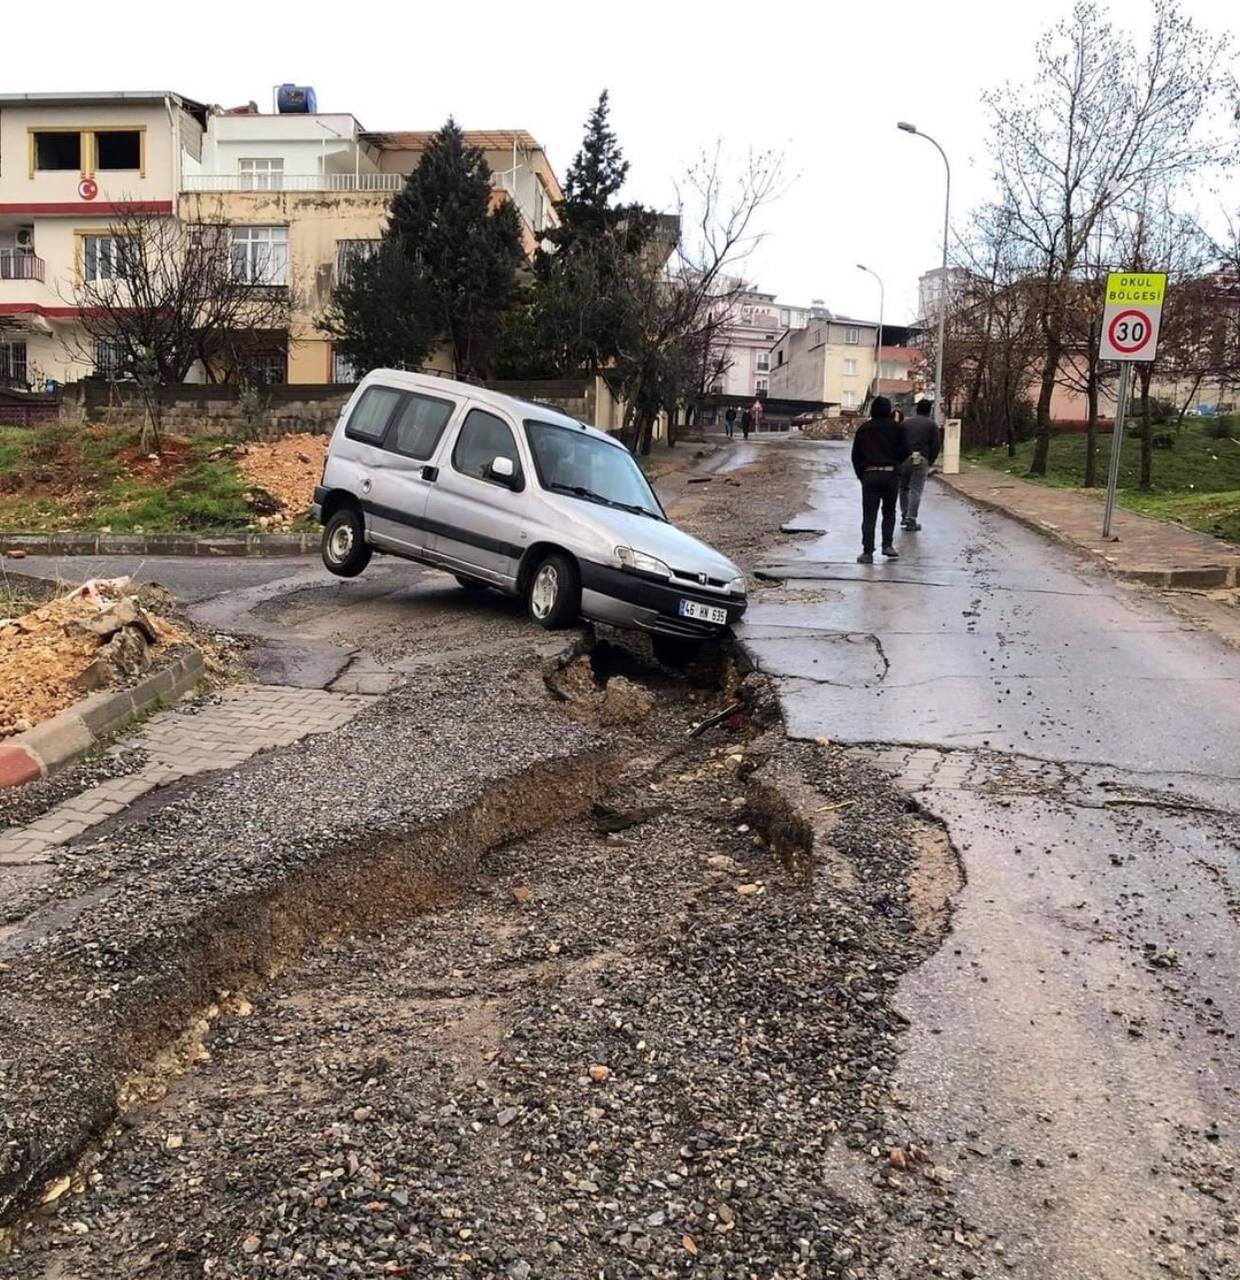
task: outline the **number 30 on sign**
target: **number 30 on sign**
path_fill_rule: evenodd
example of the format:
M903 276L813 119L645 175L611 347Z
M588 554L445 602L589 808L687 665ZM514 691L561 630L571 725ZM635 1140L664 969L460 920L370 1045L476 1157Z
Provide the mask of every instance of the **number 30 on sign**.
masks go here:
M1166 273L1115 272L1108 274L1100 356L1101 360L1149 362L1156 356L1161 311L1166 287Z

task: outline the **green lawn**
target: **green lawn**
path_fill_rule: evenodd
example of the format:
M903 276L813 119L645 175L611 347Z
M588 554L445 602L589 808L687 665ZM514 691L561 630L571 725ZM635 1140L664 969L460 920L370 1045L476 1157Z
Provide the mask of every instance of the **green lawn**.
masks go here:
M252 523L253 514L243 499L247 486L230 457L210 457L220 447L220 440L166 438L162 457L157 463L139 449L136 432L124 429L56 426L33 428L0 427L0 531L111 530L115 532L198 532L236 530Z
M1121 506L1158 518L1173 520L1218 537L1240 542L1240 443L1209 437L1204 420L1186 420L1178 433L1174 424L1155 425L1155 435L1168 434L1175 440L1172 449L1156 449L1153 456L1153 488L1145 493L1138 488L1140 469L1140 433L1130 425L1122 450L1117 500ZM1079 432L1063 432L1052 438L1047 476L1031 477L1028 472L1033 452L1033 441L1018 443L1015 457L1008 457L1006 447L968 450L968 458L1017 476L1060 487L1079 487L1084 473L1085 435ZM1109 464L1111 434L1109 428L1099 437L1098 478L1104 486ZM1240 421L1233 416L1230 428L1236 440L1240 440Z

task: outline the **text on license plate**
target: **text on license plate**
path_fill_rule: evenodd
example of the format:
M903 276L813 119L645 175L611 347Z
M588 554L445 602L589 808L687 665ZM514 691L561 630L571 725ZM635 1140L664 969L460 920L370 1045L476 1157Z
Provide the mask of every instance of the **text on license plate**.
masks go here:
M725 625L727 621L727 613L726 609L709 605L682 598L679 602L679 614L684 617L719 625Z

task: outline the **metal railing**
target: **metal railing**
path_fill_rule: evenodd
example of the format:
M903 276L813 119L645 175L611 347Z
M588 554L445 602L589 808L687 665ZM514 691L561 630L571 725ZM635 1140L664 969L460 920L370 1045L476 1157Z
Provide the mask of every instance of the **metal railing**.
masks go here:
M35 280L43 283L45 277L45 260L23 250L4 248L0 248L0 280Z
M188 192L229 192L248 191L265 193L334 191L395 192L405 183L403 175L392 173L360 173L295 174L276 172L255 173L199 174L186 174L183 180L183 189Z

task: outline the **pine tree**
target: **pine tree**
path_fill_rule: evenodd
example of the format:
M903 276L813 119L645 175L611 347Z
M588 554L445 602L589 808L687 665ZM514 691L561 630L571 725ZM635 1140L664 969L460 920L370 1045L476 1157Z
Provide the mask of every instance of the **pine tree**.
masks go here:
M619 143L609 124L609 93L604 89L589 116L582 145L568 171L563 200L558 207L561 224L575 231L598 231L607 226L614 202L627 176L630 164L623 157Z
M431 139L421 161L392 203L388 234L398 240L423 277L433 298L435 326L452 347L456 375L485 374L488 353L503 312L517 298L517 268L524 262L519 217L509 201L503 200L492 210L492 173L481 150L466 144L462 131L451 117Z

